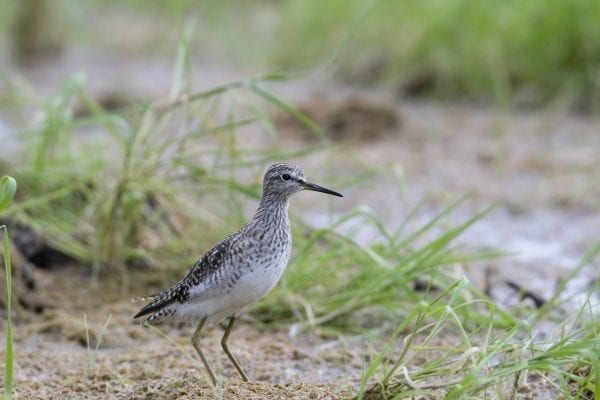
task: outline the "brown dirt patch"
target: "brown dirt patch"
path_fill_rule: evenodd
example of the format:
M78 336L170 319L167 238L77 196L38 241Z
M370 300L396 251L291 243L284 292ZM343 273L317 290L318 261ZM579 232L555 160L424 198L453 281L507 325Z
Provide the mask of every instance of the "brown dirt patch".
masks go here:
M379 139L396 135L401 129L401 117L398 110L391 101L368 95L355 93L349 96L340 96L336 97L320 95L298 105L298 109L312 120L323 130L326 137L336 142L357 143ZM288 114L279 113L275 118L275 122L280 132L285 136L293 136L312 141L318 141L319 137L294 117Z

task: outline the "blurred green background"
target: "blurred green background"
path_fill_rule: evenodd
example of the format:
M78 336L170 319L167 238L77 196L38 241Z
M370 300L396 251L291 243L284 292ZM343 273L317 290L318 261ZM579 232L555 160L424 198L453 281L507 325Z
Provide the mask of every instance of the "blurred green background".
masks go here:
M48 44L54 34L66 46L91 46L129 53L145 53L172 57L181 31L188 21L194 20L195 29L192 41L192 54L235 67L250 75L272 71L306 71L328 66L327 72L337 80L359 85L382 86L401 95L420 96L536 107L558 99L578 109L592 109L598 106L600 83L600 2L593 0L531 0L527 1L495 0L477 1L461 0L393 1L329 0L281 1L259 0L228 2L114 0L110 1L66 1L25 0L6 1L0 12L4 49L12 47L12 34L27 31L44 30L43 34L29 33L30 40ZM38 23L27 26L19 17L28 6ZM18 43L23 54L36 49L32 43ZM38 22L47 17L55 21L47 24Z

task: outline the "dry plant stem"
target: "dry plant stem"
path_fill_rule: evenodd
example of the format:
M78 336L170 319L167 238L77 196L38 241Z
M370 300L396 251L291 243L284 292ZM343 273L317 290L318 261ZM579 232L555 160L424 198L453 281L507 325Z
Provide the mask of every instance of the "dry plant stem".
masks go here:
M463 377L458 377L454 379L449 379L449 380L426 384L418 384L413 381L410 377L407 368L404 366L402 366L401 369L403 373L406 385L412 389L415 390L433 389L437 389L455 385L462 381Z
M205 356L201 348L199 343L200 333L205 322L207 318L203 318L198 325L193 335L191 340L194 347L201 359L204 364L206 369L210 376L212 383L216 386L217 381L216 376L213 370Z
M521 375L521 371L517 371L516 375L515 373L515 378L513 384L513 386L510 397L510 400L513 400L515 397L518 391L520 375Z
M247 80L239 80L220 86L218 86L210 90L193 94L182 94L165 101L158 101L151 105L151 109L159 116L183 104L190 103L200 99L220 94L228 90L246 86L248 82Z

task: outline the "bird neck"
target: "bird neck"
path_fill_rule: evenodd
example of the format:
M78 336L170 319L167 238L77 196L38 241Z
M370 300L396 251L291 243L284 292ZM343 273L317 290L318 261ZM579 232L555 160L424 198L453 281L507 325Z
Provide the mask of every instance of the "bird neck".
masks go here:
M287 196L280 196L268 194L263 194L260 204L253 218L253 222L266 222L270 224L274 224L281 223L289 225L288 214L289 201Z

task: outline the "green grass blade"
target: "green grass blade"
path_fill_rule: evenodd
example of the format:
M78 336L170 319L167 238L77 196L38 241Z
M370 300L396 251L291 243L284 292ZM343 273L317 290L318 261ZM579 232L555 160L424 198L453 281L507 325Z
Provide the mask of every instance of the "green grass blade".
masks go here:
M3 257L5 270L6 284L6 293L7 297L6 302L7 321L6 330L5 359L4 399L8 400L12 399L13 375L13 344L12 321L12 271L10 253L10 242L6 226L0 226L3 231ZM5 176L0 179L0 213L6 209L16 193L17 185L15 178Z
M535 317L535 322L542 320L560 301L561 295L570 281L579 274L582 269L594 261L600 254L600 240L595 242L592 246L586 253L573 270L568 273L567 276L560 280L552 296L537 313Z
M12 318L11 314L12 310L12 283L11 266L10 253L9 238L7 230L5 226L2 226L3 231L3 254L5 270L7 299L6 300L7 321L6 330L5 361L4 397L4 399L9 400L12 398L13 377L13 343L12 322Z
M261 97L277 106L291 115L321 139L326 140L326 136L322 129L305 114L296 107L282 99L273 93L263 88L253 81L249 81L248 86L252 91Z
M3 176L0 180L0 214L7 208L9 204L12 200L16 192L17 186L16 180L9 176Z
M186 73L190 63L190 51L189 53L190 44L194 31L194 24L188 22L179 40L175 64L173 70L173 74L172 83L169 96L170 99L174 99L179 95L187 91L190 86L186 80Z

